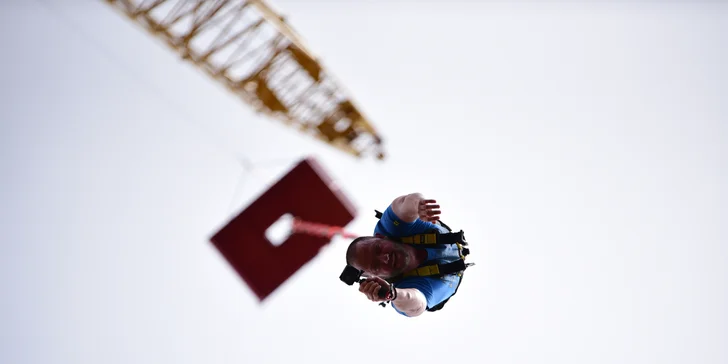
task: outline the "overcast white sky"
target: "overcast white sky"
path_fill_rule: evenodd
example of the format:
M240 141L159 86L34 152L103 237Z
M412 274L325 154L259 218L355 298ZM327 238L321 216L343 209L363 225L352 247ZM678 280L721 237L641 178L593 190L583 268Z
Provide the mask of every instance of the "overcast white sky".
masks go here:
M1 156L0 363L373 363L380 362L589 363L685 363L722 364L728 362L727 193L728 6L715 3L578 4L574 2L477 2L273 1L354 96L385 137L389 158L383 163L356 160L251 113L248 108L102 2L87 0L10 1L0 5ZM315 156L344 189L361 213L348 229L369 234L376 221L372 213L403 193L420 192L441 202L444 222L467 233L476 263L445 310L411 320L376 306L338 280L347 241L338 239L261 305L207 240L222 225L303 156ZM258 163L257 174L243 174L239 155Z

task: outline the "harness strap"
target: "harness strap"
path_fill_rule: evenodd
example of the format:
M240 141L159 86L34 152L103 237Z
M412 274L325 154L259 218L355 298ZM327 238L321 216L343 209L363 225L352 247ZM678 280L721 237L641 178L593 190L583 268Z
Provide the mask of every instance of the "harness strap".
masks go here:
M425 234L418 234L410 236L402 237L399 240L403 243L418 245L423 244L433 245L434 244L438 244L438 235L434 233L427 233Z
M464 236L464 232L461 230L457 232L443 233L437 231L428 233L416 234L411 236L401 237L396 239L403 243L418 245L434 245L439 244L448 245L453 244L464 245L468 245L468 244Z
M450 263L442 264L436 264L428 265L411 270L402 274L401 278L415 276L419 276L423 277L428 276L442 276L460 272L464 271L468 265L461 259Z
M469 244L465 240L463 231L462 230L458 232L446 233L435 232L431 233L418 234L394 239L395 240L405 244L418 245L426 245L433 248L439 245L456 245L460 254L460 258L463 259L470 254L469 248L465 247Z

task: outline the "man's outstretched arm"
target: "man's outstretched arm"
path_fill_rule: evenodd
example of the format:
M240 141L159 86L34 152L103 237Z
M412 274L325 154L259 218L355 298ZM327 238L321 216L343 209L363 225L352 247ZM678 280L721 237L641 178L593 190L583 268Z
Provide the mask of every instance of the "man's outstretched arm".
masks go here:
M417 289L413 288L403 288L399 289L396 289L397 293L397 297L391 303L395 308L409 317L415 317L420 315L426 311L427 301L423 293Z
M426 311L427 303L427 299L423 292L416 288L395 288L397 296L391 303L397 310L409 317L415 317L420 315ZM390 283L379 277L370 277L364 282L360 284L359 291L365 294L368 299L375 302L381 302L387 299L378 296L381 287L390 287Z
M415 222L418 218L424 221L433 222L440 218L436 215L440 214L439 205L435 205L436 201L425 199L421 193L413 193L398 197L391 203L392 211L402 220L407 223Z

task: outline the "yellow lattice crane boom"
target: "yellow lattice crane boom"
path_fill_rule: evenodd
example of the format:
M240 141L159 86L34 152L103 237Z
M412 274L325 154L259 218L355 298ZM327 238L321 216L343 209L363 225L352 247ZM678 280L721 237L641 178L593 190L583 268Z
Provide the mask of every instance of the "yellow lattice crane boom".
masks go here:
M103 0L155 36L163 40L184 59L190 61L243 100L256 111L283 122L357 157L369 155L384 159L383 140L344 88L312 54L294 30L274 11L260 0Z

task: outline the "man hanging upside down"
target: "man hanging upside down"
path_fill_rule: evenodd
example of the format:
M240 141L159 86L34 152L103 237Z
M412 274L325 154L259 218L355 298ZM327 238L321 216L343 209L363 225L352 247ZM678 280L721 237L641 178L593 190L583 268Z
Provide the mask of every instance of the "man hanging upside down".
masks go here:
M359 237L352 241L347 250L346 257L347 264L359 270L366 280L361 283L359 290L370 300L376 302L390 301L394 309L401 314L408 317L416 317L427 311L438 310L455 293L460 283L464 269L448 273L452 269L444 268L443 264L451 266L464 263L463 244L413 244L411 240L405 240L401 238L430 233L433 229L444 234L450 233L439 221L440 207L434 199L425 199L419 192L397 197L382 214L375 227L373 236ZM434 264L440 264L439 276L422 272L430 271ZM389 292L389 296L381 297L380 290Z

